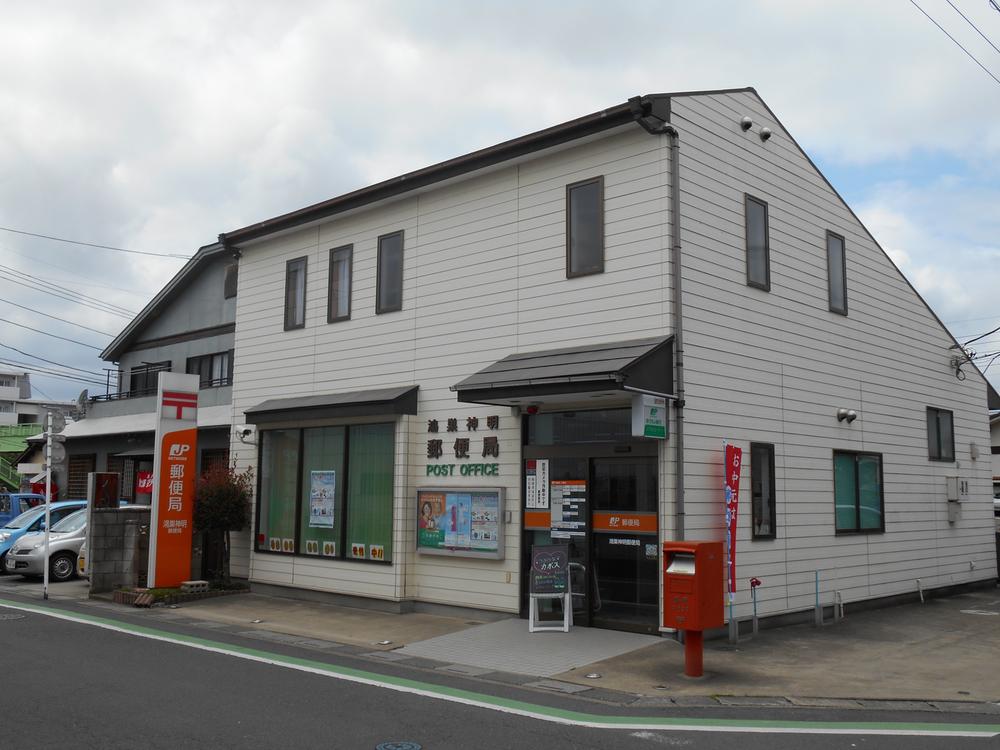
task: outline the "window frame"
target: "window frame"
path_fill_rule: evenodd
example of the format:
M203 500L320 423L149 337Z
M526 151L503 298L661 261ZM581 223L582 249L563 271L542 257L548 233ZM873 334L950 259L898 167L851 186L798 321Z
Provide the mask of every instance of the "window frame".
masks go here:
M777 538L776 499L775 454L775 444L766 443L750 442L751 470L751 531L753 540L772 540ZM765 498L771 521L771 532L766 534L757 532L757 507L754 502L753 485L757 475L756 462L757 451L762 449L765 451L767 460L767 470L770 476L770 490L769 497Z
M884 465L883 454L869 451L833 450L832 465L833 470L834 524L836 536L881 533L885 533L885 504ZM878 458L879 480L880 521L879 527L861 528L860 517L861 510L860 493L860 473L858 469L858 460L862 457ZM849 529L842 529L837 527L836 509L836 459L838 455L849 456L853 457L855 466L854 477L854 494L855 528Z
M305 327L306 313L307 285L308 256L302 256L297 258L291 259L286 262L284 302L284 309L283 313L284 323L284 330L297 330ZM301 263L303 280L302 287L302 298L301 302L302 314L302 322L297 324L289 320L289 299L291 291L291 269L293 265Z
M954 411L935 407L926 406L927 427L928 431L927 437L928 443L928 460L932 461L948 463L955 463L955 452ZM950 422L950 456L945 456L941 454L942 445L941 436L941 415L948 414ZM937 446L931 445L930 420L932 412L935 416L937 434Z
M238 285L238 263L234 262L226 266L224 274L224 299L227 300L237 297Z
M826 230L826 249L828 273L828 309L833 312L844 316L848 316L848 294L846 270L846 240L844 236L830 230ZM833 289L834 269L831 262L830 241L832 237L839 240L841 244L841 263L840 274L843 293L843 308L834 306Z
M769 206L767 202L748 193L744 193L745 254L746 274L746 282L748 286L770 292L771 288L770 263L770 241L769 218ZM764 213L764 271L765 279L763 283L755 281L751 277L750 242L749 205L751 201L763 207Z
M566 185L565 190L566 278L576 278L604 273L605 269L606 250L605 223L605 194L604 175L598 176L574 182ZM599 268L593 270L577 271L572 271L572 249L573 245L571 227L572 227L571 194L574 189L587 186L595 183L598 187L598 230L600 249L600 259Z
M376 280L376 315L403 310L403 290L405 273L405 231L401 229L381 235L377 239ZM382 305L382 288L381 281L383 269L382 265L383 241L398 235L400 239L400 278L399 301L398 306L386 307Z
M331 248L328 255L328 288L327 323L334 323L351 319L353 284L353 243ZM348 278L347 291L347 311L345 315L339 316L335 314L334 299L335 295L334 282L334 256L339 253L347 253L347 274Z
M261 430L258 437L256 491L254 501L254 533L251 548L253 554L271 555L385 566L394 566L397 553L394 535L396 519L396 451L398 447L399 428L395 421L382 419L371 422L351 422L300 427L274 428L274 431L297 432L297 449L295 473L296 485L294 508L295 525L294 532L294 551L288 552L260 547L263 493L263 476L264 436L269 430ZM393 476L390 502L392 516L390 537L392 541L391 559L382 561L348 555L348 521L350 513L350 487L351 427L388 424L392 429ZM337 478L338 492L342 493L341 513L338 518L339 526L337 533L337 554L332 557L325 557L298 551L302 541L303 481L305 458L305 434L307 430L323 427L342 427L344 431L344 447L341 476Z
M233 382L233 371L234 349L230 349L203 355L188 357L185 363L185 373L199 375L199 389L203 389L219 387L231 386ZM209 360L209 374L214 369L212 360L223 355L228 355L228 361L227 372L224 378L218 379L210 379L207 381L202 380L200 371L194 372L191 371L192 364L204 360Z
M149 375L165 371L172 372L172 360L144 364L137 367L130 367L128 378L128 393L132 396L155 395L157 386L149 387L148 382ZM133 378L137 375L141 375L147 384L144 388L133 388Z

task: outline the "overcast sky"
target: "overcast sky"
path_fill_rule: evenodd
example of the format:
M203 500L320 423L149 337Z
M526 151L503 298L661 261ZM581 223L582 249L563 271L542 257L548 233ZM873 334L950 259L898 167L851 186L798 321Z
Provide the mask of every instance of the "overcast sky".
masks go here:
M963 342L1000 325L1000 86L907 0L712 2L326 2L90 2L5 3L0 51L0 227L143 251L188 256L221 233L429 164L613 105L641 93L754 86L952 331ZM71 245L0 231L0 361L102 372L98 353L130 320L51 296L51 283L133 312L140 310L184 262ZM984 39L944 0L916 2L1000 79L1000 13L986 0L951 0L989 39ZM100 394L104 387L34 374L35 397L75 398L84 386ZM974 345L978 353L1000 352L1000 333ZM987 375L1000 388L1000 359ZM16 323L70 339L65 341L33 332ZM66 317L78 327L42 316Z

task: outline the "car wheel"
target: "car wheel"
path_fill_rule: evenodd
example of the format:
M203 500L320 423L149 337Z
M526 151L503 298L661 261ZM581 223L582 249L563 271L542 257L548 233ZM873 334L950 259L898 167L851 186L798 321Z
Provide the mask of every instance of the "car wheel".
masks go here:
M0 575L6 575L6 565L5 565L7 553L5 551L0 557Z
M50 559L50 578L55 581L66 581L73 577L75 570L75 561L72 555L66 552L57 554Z

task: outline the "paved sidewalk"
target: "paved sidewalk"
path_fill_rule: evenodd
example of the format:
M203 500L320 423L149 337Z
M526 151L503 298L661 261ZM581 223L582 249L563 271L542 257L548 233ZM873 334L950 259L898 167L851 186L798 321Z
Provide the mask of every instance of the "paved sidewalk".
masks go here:
M558 675L559 680L591 685L596 681L583 676L588 673L601 673L600 687L652 695L708 696L784 696L862 699L969 701L1000 701L1000 589L991 589L945 598L853 614L848 606L845 620L819 628L804 624L763 631L732 646L725 640L705 641L704 679L685 678L683 646L670 640Z

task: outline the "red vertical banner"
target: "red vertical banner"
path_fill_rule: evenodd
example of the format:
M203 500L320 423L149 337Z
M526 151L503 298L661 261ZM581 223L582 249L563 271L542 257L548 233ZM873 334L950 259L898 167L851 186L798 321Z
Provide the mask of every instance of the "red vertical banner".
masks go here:
M731 601L736 590L736 543L739 490L742 462L742 449L736 446L724 443L725 463L724 488L725 507L726 547L729 591Z

